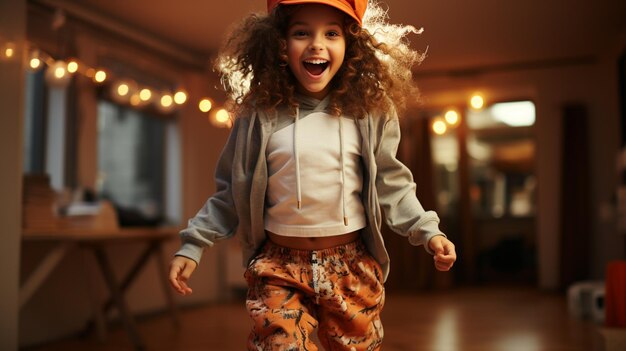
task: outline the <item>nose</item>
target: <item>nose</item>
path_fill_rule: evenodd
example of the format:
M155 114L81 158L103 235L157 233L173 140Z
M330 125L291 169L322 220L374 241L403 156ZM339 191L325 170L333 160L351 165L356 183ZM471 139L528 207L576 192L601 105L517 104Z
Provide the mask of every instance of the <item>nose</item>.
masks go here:
M323 35L315 35L313 37L309 47L311 51L319 51L323 50L324 47L323 42Z

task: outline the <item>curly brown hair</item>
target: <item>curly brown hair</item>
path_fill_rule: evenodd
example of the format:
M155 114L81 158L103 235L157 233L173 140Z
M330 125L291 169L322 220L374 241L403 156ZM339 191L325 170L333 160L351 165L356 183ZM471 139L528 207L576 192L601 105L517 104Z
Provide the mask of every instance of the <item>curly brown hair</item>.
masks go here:
M280 106L285 106L295 109L298 105L294 95L297 80L287 65L287 56L286 35L290 16L298 9L299 5L281 6L268 15L253 14L246 18L231 32L218 56L216 67L221 77L225 89L231 98L229 109L233 112L256 108L267 110L273 110ZM331 82L329 109L333 115L348 115L363 119L371 111L387 111L392 108L403 110L409 101L417 101L419 94L411 72L411 67L420 59L413 50L401 50L376 40L373 35L359 25L350 16L345 16L343 27L346 44L344 62Z

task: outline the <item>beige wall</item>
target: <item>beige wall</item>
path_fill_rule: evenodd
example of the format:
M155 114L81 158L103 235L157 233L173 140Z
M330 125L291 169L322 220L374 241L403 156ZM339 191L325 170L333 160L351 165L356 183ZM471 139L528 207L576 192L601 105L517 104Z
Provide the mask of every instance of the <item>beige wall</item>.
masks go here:
M20 259L21 197L21 179L22 161L22 138L23 128L24 80L22 63L26 31L26 4L24 0L8 1L0 2L0 43L4 40L11 40L18 44L15 60L9 62L0 60L0 158L3 170L0 174L0 193L2 197L0 204L0 224L2 239L0 247L0 264L3 282L0 286L0 341L0 349L10 351L18 349L18 295Z

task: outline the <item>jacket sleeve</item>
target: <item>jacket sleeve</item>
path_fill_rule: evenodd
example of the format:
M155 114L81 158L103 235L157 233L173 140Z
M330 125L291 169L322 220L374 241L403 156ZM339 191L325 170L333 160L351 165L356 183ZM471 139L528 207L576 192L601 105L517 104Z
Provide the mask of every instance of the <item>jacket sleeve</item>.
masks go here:
M439 219L435 211L425 211L416 196L416 185L409 169L401 162L396 157L400 139L400 127L397 115L393 111L384 124L375 155L377 167L376 185L379 201L385 215L386 222L393 231L408 238L409 242L413 245L423 245L427 252L433 254L427 244L432 237L439 235L445 236L438 227Z
M180 232L182 244L181 248L175 255L184 256L199 263L203 252L204 248L213 246L216 241L229 238L235 234L238 224L238 219L232 193L232 167L238 131L241 126L241 119L237 117L227 142L223 149L216 166L215 177L216 191L206 202L196 215L188 221L188 227Z

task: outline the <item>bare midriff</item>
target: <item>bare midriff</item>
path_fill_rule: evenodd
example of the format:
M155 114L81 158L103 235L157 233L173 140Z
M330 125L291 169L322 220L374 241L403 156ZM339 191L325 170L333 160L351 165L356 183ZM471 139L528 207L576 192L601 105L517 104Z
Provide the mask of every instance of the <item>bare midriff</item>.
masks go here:
M267 231L265 231L270 241L277 245L293 249L302 250L321 250L351 243L357 240L360 235L360 231L356 231L349 233L332 236L320 237L295 237L280 235Z

